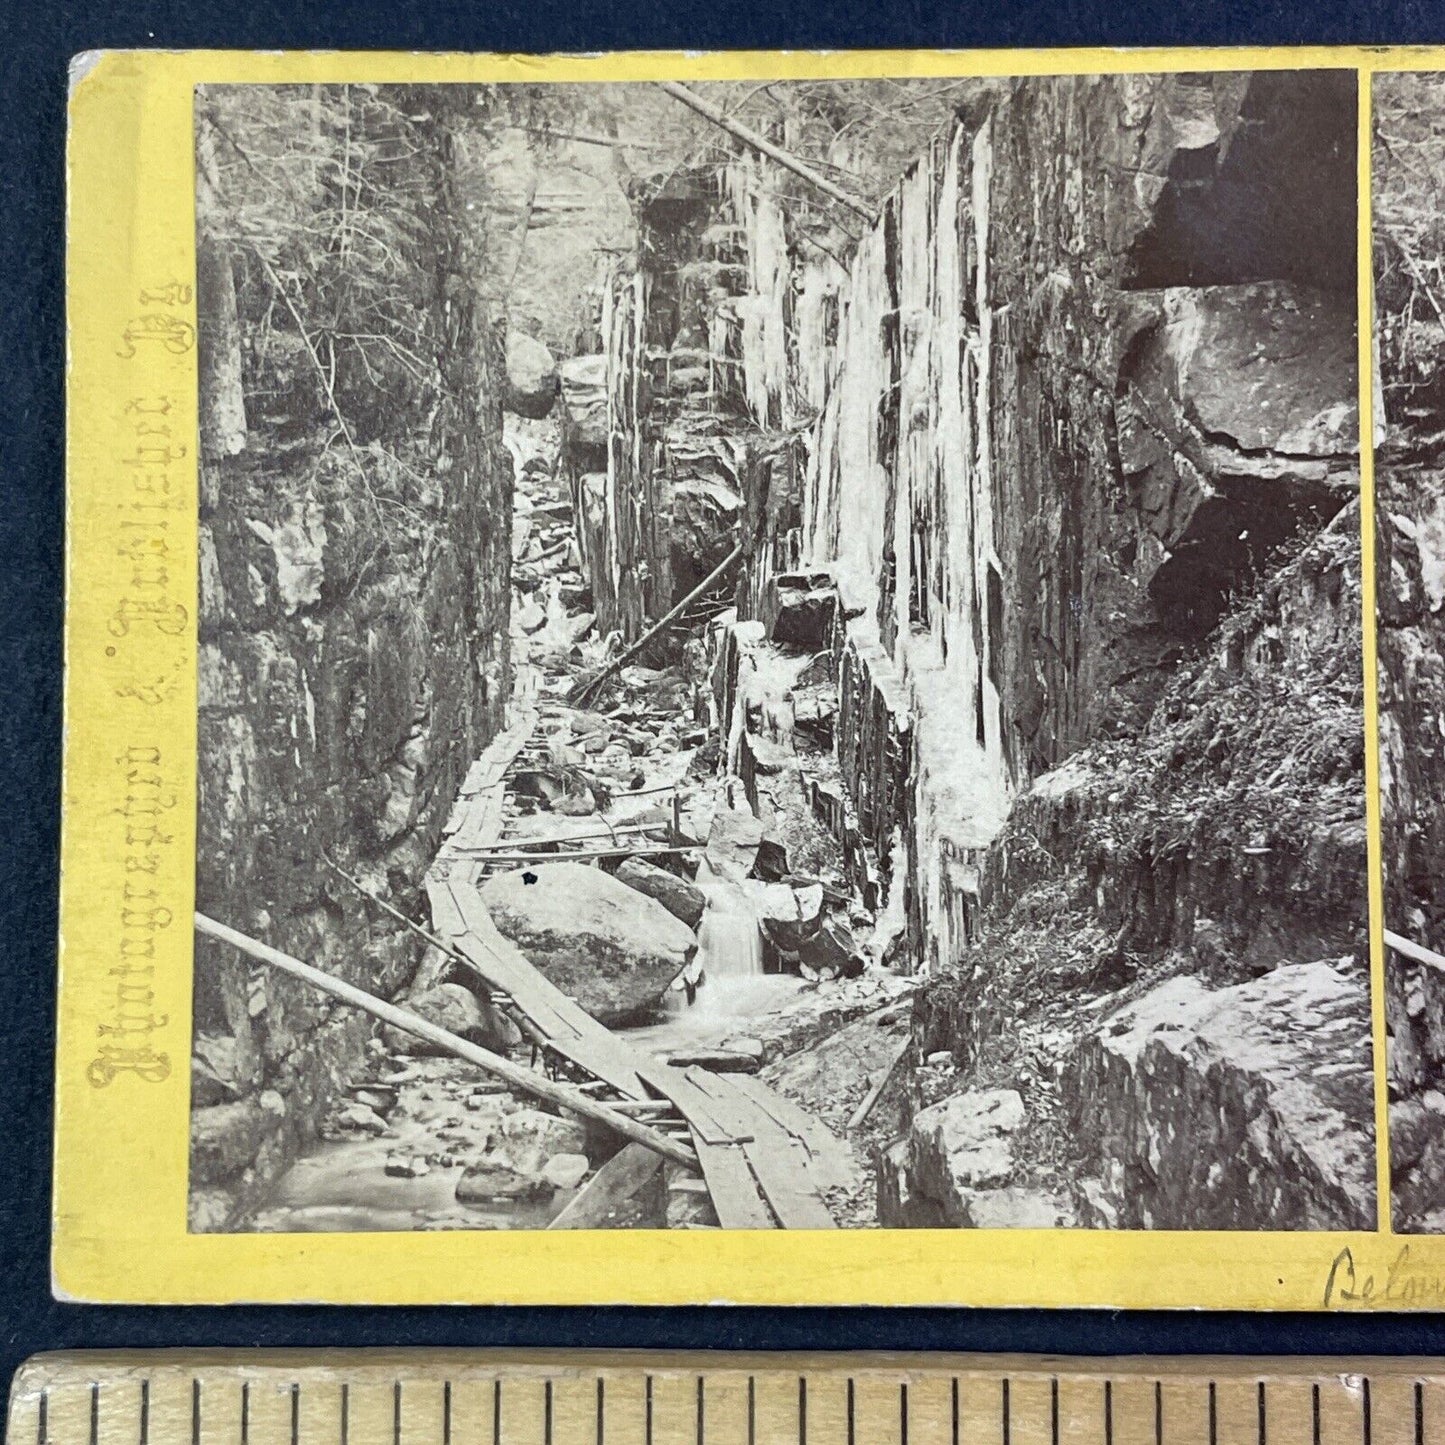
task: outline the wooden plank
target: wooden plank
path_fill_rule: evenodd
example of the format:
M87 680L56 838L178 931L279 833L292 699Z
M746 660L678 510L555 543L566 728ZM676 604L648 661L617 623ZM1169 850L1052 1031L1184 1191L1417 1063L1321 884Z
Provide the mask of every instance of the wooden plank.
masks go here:
M510 995L515 1005L549 1037L560 1053L630 1098L641 1099L647 1095L638 1074L639 1057L546 978L499 931L473 887L453 883L448 886L466 929L453 940L458 950L471 959L492 984Z
M662 1165L658 1156L640 1144L628 1144L603 1165L547 1227L551 1230L604 1228L609 1215L633 1197L655 1177Z
M721 1227L732 1229L769 1229L775 1227L772 1215L760 1192L741 1145L710 1143L694 1132L692 1142Z
M854 1159L848 1145L834 1134L825 1122L807 1113L791 1099L753 1077L738 1075L732 1077L732 1085L751 1098L800 1142L809 1158L809 1173L820 1188L844 1186L852 1181L855 1171Z
M748 1131L731 1128L719 1115L708 1096L681 1071L645 1056L638 1062L638 1072L644 1083L672 1101L687 1120L694 1132L713 1144L741 1143L740 1134Z
M710 1075L699 1068L688 1073L720 1108L730 1108L736 1117L746 1120L751 1115L752 1140L744 1144L744 1153L766 1199L783 1228L828 1229L837 1227L819 1194L819 1184L810 1176L807 1153L794 1135L738 1088L735 1076Z

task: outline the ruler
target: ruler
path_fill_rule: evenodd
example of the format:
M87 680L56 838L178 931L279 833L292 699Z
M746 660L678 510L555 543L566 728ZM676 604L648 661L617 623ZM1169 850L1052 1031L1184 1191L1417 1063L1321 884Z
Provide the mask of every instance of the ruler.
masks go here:
M1288 1359L1103 1359L906 1355L325 1352L234 1352L60 1353L36 1357L18 1371L10 1401L6 1445L811 1445L1432 1445L1445 1440L1445 1361Z

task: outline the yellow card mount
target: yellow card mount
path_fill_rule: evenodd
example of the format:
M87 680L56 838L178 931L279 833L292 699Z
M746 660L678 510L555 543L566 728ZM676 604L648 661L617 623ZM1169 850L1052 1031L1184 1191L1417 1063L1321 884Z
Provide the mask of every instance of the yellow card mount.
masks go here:
M1398 1359L1101 1359L948 1355L503 1352L67 1352L35 1357L18 1372L10 1399L6 1445L809 1445L1256 1445L1420 1445L1445 1438L1445 1367L1438 1361Z

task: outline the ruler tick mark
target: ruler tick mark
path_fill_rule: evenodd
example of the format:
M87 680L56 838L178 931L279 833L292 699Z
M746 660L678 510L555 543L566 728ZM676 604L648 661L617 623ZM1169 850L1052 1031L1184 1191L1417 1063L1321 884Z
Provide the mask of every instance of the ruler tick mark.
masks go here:
M493 1399L493 1437L494 1445L501 1445L502 1411L502 1381L499 1376L494 1382Z
M1313 1445L1321 1445L1321 1400L1319 1384L1315 1383L1312 1387L1312 1439Z
M341 1386L340 1405L340 1439L341 1445L348 1445L349 1429L349 1382L343 1382Z
M249 1439L250 1417L250 1381L246 1380L242 1382L241 1399L241 1424L240 1429L241 1445L248 1445ZM143 1426L142 1440L141 1445L147 1445L146 1436ZM148 1407L148 1392L144 1399ZM143 1421L148 1417L148 1410L143 1417Z
M1059 1445L1060 1437L1059 1392L1059 1383L1057 1377L1052 1377L1050 1384L1050 1436L1052 1445Z
M1208 1435L1209 1445L1217 1445L1217 1409L1216 1384L1212 1379L1208 1386Z
M291 1401L290 1422L290 1435L291 1445L298 1445L299 1439L299 1382L292 1382L290 1394Z
M855 1380L850 1376L847 1381L846 1388L846 1435L847 1445L856 1445L855 1426Z
M194 1445L199 1445L201 1434L201 1382L198 1376L192 1379L191 1404L191 1438ZM96 1445L96 1432L92 1431L91 1445Z
M651 1374L645 1376L645 1445L653 1445L653 1382Z
M1258 1445L1267 1445L1267 1419L1266 1390L1264 1380L1259 1380L1257 1388Z
M443 1386L443 1445L450 1445L452 1428L452 1386L450 1380L445 1380Z
M549 1379L544 1382L544 1445L552 1445L553 1433L553 1382Z
M1362 1445L1372 1445L1372 1414L1371 1383L1369 1377L1364 1377L1362 1384Z
M1154 1387L1154 1423L1155 1445L1163 1445L1163 1409L1162 1382L1156 1380Z
M89 1438L90 1445L97 1445L99 1430L99 1382L92 1381L90 1389Z
M904 1381L900 1386L900 1439L901 1445L908 1445L909 1435L909 1412L908 1385Z
M1104 1384L1104 1423L1105 1445L1113 1445L1113 1412L1112 1381L1106 1380Z
M1415 1445L1424 1445L1425 1440L1424 1423L1424 1407L1423 1384L1417 1381L1414 1387L1414 1431Z
M604 1445L605 1423L605 1381L600 1375L597 1381L596 1400L596 1445Z
M139 1445L149 1445L150 1385L149 1379L144 1379L141 1384L141 1401L139 1435ZM245 1445L246 1437L245 1415L243 1407L242 1438L242 1445ZM246 1388L243 1384L243 1402Z
M1008 1377L1003 1378L1001 1392L1002 1424L1002 1437L1003 1445L1010 1445L1011 1437L1010 1384Z
M798 1400L798 1433L799 1445L806 1445L807 1439L807 1382L805 1376L800 1376L798 1382L799 1389Z
M696 1384L696 1445L704 1445L705 1429L705 1390L704 1377L699 1374Z
M747 1404L747 1435L748 1445L756 1445L756 1416L755 1405L756 1401L755 1382L755 1377L750 1375L748 1379Z
M951 1381L951 1445L959 1445L960 1433L960 1390L958 1377L954 1376Z
M399 1379L394 1382L393 1395L393 1428L392 1433L393 1445L400 1445L401 1439L402 1383Z

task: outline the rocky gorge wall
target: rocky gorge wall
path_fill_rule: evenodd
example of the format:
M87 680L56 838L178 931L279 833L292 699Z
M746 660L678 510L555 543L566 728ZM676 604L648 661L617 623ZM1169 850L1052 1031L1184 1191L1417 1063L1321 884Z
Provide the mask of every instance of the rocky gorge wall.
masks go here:
M1001 83L905 174L844 270L795 251L784 290L756 284L751 396L783 396L771 416L799 437L803 462L749 469L739 607L773 634L813 618L789 643L823 654L839 788L814 786L908 922L896 964L923 971L905 1137L879 1166L882 1223L1065 1222L1165 1227L1366 1224L1373 1206L1365 883L1356 346L1350 248L1319 241L1353 232L1354 81L1338 75L1086 77ZM1089 1061L1130 1028L1122 1013L1186 977L1205 994L1182 1068L1198 1089L1170 1086L1147 1048L1107 1067ZM940 1184L953 1125L930 1110L992 1111L988 1089L1018 1096L996 1111L1009 1122L982 1200L966 1163ZM1238 1176L1228 1170L1244 1111L1282 1119ZM1267 1196L1252 1184L1308 1156L1298 1187ZM1167 1184L1182 1161L1218 1185L1217 1198ZM1319 1055L1338 1076L1300 1112ZM1254 1039L1211 1063L1213 1020L1220 1040ZM1165 1005L1144 1034L1181 1023ZM1314 1037L1272 1028L1278 1010Z
M1445 904L1438 881L1445 876L1445 820L1439 807L1441 763L1445 753L1445 460L1440 443L1445 407L1440 381L1445 335L1424 295L1429 281L1418 259L1437 249L1442 157L1431 139L1445 113L1445 89L1439 75L1385 75L1376 88L1376 192L1374 263L1377 307L1376 586L1383 872L1386 928L1437 953L1445 952ZM1438 1231L1445 1218L1445 968L1389 950L1386 969L1391 1101L1390 1149L1395 1229Z
M414 915L421 880L468 765L499 726L508 691L509 535L495 520L511 514L511 468L501 443L501 339L472 288L481 260L455 190L459 180L445 114L412 116L403 124L382 106L349 115L356 143L383 161L424 125L427 141L401 190L382 191L377 227L424 209L429 221L401 252L414 367L388 366L385 351L343 359L323 385L300 316L288 335L274 269L264 250L237 245L229 219L246 201L234 191L201 196L200 286L203 392L197 906L203 912L371 991L392 997L416 970L419 942L371 909L326 866L329 859ZM221 1228L295 1157L365 1057L366 1020L200 936L196 942L191 1168L193 1229ZM221 116L259 147L265 137L221 94ZM323 191L308 199L314 225L329 219L331 200ZM306 324L319 328L324 311L321 277ZM282 335L263 347L268 317ZM342 329L363 329L342 307Z

